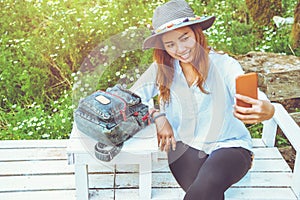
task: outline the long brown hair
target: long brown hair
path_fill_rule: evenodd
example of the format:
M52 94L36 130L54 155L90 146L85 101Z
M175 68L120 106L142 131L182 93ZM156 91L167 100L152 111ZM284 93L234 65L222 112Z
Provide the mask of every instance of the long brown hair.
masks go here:
M209 61L208 56L209 48L204 34L200 26L198 24L189 26L194 32L196 41L195 54L194 60L190 63L194 66L194 71L198 78L196 84L203 93L207 94L208 92L203 88L203 84L207 76L209 68ZM156 62L158 66L157 78L157 82L159 87L160 93L159 100L163 100L163 102L168 103L170 99L170 89L174 76L173 58L163 49L155 48L153 54L153 58ZM157 43L161 43L161 39L157 39ZM163 46L162 44L158 44L159 46Z

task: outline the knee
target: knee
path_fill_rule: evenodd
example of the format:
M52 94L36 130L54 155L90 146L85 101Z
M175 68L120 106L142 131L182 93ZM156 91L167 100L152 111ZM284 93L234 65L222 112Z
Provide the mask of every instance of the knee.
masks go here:
M216 179L210 178L206 178L208 179L203 180L200 182L195 181L189 188L186 193L184 200L208 200L206 199L215 200L219 200L223 199L224 193L225 191L224 186L222 183L222 181Z

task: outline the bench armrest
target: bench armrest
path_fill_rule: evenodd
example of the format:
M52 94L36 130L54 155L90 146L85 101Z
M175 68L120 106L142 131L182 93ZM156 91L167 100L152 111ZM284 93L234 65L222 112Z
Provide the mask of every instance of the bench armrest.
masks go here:
M300 128L297 124L281 104L277 103L272 103L275 107L275 113L272 119L268 120L269 121L264 122L263 132L263 136L262 138L264 142L265 142L267 146L274 146L275 142L275 138L276 134L277 126L278 125L293 147L296 151L296 156L295 163L293 171L293 178L292 176L293 181L292 186L293 190L298 198L300 198Z
M276 103L272 104L275 106L275 113L273 118L289 141L293 147L297 152L300 152L300 128L297 124L285 109L281 104Z

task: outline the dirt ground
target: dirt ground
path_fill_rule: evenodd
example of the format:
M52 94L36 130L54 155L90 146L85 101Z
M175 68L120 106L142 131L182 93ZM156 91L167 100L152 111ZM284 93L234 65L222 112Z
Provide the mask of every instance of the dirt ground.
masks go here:
M286 146L288 147L280 147L278 148L280 152L292 170L294 167L296 153L294 149L290 146Z

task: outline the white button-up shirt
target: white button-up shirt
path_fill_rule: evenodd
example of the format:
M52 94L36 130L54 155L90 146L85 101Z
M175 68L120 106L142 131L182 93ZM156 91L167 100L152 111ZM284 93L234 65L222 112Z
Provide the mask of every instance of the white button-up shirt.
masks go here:
M250 133L241 121L234 117L233 112L233 106L235 103L235 78L239 75L244 73L241 66L237 61L226 54L220 54L211 50L209 54L209 69L208 76L204 84L204 89L210 93L205 95L195 84L189 87L185 78L178 60L174 60L173 67L174 75L170 91L170 102L161 107L161 112L165 112L168 120L172 127L176 141L182 141L194 148L210 153L214 150L225 147L243 147L249 150L252 145ZM151 99L159 93L156 77L157 71L157 64L154 62L144 73L134 85L131 90L140 96L144 103L148 103ZM265 95L259 91L259 99L267 99Z

